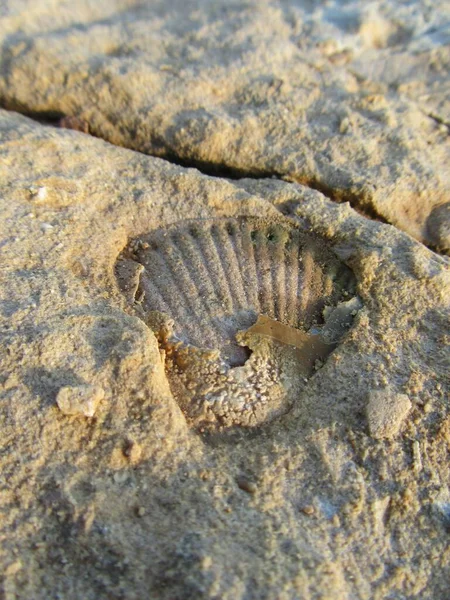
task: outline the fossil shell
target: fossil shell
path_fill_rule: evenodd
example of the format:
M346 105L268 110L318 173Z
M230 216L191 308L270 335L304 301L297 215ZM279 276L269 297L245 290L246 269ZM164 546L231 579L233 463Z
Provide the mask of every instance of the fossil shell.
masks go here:
M285 411L291 403L289 390L310 375L316 362L323 362L350 325L355 282L353 274L318 238L304 233L285 218L270 221L253 217L241 217L189 221L153 231L129 244L117 265L117 272L122 289L129 297L131 291L145 319L159 336L173 390L186 414L197 424L217 421L227 426L234 424L249 425L258 424ZM331 326L324 323L325 315Z

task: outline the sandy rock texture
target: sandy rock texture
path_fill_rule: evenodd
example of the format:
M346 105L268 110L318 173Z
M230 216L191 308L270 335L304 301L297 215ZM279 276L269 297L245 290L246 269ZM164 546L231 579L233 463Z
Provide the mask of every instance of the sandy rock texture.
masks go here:
M4 599L198 599L257 600L264 599L447 599L449 578L450 478L448 455L450 447L448 336L449 262L396 228L361 216L347 204L335 204L319 192L297 184L268 179L231 181L208 176L77 132L43 125L9 111L0 111L0 483L2 592ZM362 307L345 339L311 379L289 413L258 429L202 434L189 427L170 390L156 339L116 280L115 262L128 241L155 228L189 218L247 215L270 218L281 213L315 234L354 271ZM368 405L376 397L410 404L388 439L371 435ZM98 12L98 25L80 24L76 35L90 35L92 26L106 33L101 44L111 43L109 18ZM94 416L70 415L57 404L62 398L82 408L96 397ZM67 40L73 27L70 19L59 24L61 40ZM70 83L61 86L61 103L70 101ZM102 80L107 62L102 53L98 63ZM42 73L43 99L51 82ZM128 129L112 125L112 137ZM41 48L51 48L44 33ZM59 56L70 61L70 51ZM139 29L140 19L129 24Z
M427 0L413 2L299 1L251 0L247 2L164 0L144 3L133 0L80 1L55 5L47 0L5 0L0 11L0 103L7 108L47 118L75 118L93 134L116 144L224 175L278 176L318 189L334 200L347 201L365 214L393 224L440 251L449 251L448 224L449 180L449 57L448 2ZM436 209L442 217L433 219Z

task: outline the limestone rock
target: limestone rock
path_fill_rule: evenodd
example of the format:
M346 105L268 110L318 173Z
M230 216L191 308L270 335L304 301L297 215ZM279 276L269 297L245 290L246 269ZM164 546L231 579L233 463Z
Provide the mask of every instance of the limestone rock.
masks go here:
M271 179L233 181L212 177L114 145L71 129L47 127L14 113L0 110L0 496L1 526L0 563L7 575L8 596L43 600L49 598L186 598L258 600L262 597L306 598L394 597L448 600L448 522L430 510L439 482L448 481L448 339L449 262L393 227L364 218L347 204L339 205L305 186ZM239 429L212 435L190 429L168 383L164 354L141 313L137 270L124 296L114 266L129 243L151 230L189 219L248 216L270 219L282 213L298 227L318 235L355 274L360 303L353 325L321 369L313 374L287 414L252 432ZM400 386L419 406L407 431L421 447L421 470L413 469L413 451L399 435L386 444L376 443L366 432L362 401L371 390ZM108 398L94 418L60 418L54 399L87 383L107 390ZM254 493L244 493L235 480L242 475L258 486Z
M70 119L95 135L122 146L196 166L217 174L280 176L319 189L337 201L350 201L358 210L399 227L421 241L433 244L426 222L434 207L447 203L450 196L448 122L448 74L449 52L445 24L446 3L438 2L431 11L428 2L410 3L374 2L287 2L251 0L245 4L205 0L194 4L174 0L136 4L127 0L67 4L49 12L47 0L20 3L10 0L3 2L0 23L2 58L0 66L0 96L3 106L64 124Z
M369 393L366 411L369 430L371 436L375 438L391 438L397 435L404 420L410 411L412 406L410 401L407 395L395 393L391 389L374 390Z

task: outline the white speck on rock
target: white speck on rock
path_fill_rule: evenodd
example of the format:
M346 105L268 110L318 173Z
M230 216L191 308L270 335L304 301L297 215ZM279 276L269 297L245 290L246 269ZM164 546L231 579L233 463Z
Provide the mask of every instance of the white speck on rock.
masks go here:
M100 401L104 398L104 390L100 387L88 385L80 385L78 386L66 386L61 388L58 393L56 401L59 408L65 415L79 415L87 417L93 417Z
M48 192L47 193L47 188L44 186L40 187L39 187L36 195L38 201L43 201L46 199Z
M421 450L419 441L415 440L414 440L412 445L414 470L417 474L421 471L423 466L421 454Z
M43 233L48 233L52 231L54 226L48 223L42 223L41 225L41 229Z
M368 396L368 402L366 408L366 415L370 435L377 439L388 438L392 438L398 433L403 422L411 409L411 403L407 395L397 393L388 387L380 390L372 390Z

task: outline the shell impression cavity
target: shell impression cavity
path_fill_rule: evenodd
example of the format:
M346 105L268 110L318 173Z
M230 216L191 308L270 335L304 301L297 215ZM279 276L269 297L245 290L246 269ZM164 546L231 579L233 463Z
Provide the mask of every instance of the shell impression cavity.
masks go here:
M249 217L239 217L186 221L155 230L130 242L116 263L116 273L122 290L157 337L172 391L189 421L198 428L260 425L287 411L310 378L336 347L352 324L353 317L360 305L355 293L355 279L352 271L335 256L322 239L301 230L285 218L271 220Z

